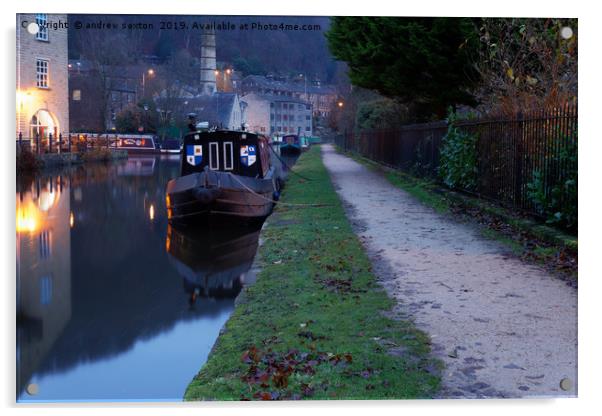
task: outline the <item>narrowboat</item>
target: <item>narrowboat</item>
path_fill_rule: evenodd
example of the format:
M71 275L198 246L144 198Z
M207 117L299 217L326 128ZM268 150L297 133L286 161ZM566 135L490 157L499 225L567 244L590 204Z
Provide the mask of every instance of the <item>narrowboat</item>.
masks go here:
M289 135L284 135L281 142L280 147L281 154L299 154L301 151L301 143L298 135L291 134Z
M161 145L161 153L174 154L179 154L181 151L181 147L180 140L178 139L165 139Z
M300 138L300 143L301 149L302 151L306 151L309 150L310 146L310 143L308 138L304 136L303 136L301 137Z
M242 131L218 130L189 132L184 138L181 159L181 176L168 182L166 190L166 202L169 221L173 223L192 223L209 219L233 221L239 220L246 221L263 220L271 214L275 202L279 195L279 180L271 163L268 139L264 136Z

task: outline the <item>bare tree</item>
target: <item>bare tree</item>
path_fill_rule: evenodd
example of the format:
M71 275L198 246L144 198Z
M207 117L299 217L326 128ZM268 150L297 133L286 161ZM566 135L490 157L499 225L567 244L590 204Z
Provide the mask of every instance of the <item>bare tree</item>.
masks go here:
M98 97L98 111L101 113L106 129L110 96L114 76L118 75L116 72L117 68L126 66L135 62L136 58L139 54L138 44L123 33L119 31L107 30L95 30L82 28L76 31L75 39L78 44L78 48L81 52L81 58L85 59L85 64L90 66L87 76L96 78L95 84L99 90L94 95Z
M479 29L481 44L480 55L476 60L478 68L483 80L478 96L485 110L495 112L510 114L535 108L553 108L577 99L577 19L545 19L487 18L480 21Z
M165 65L161 66L157 71L157 83L159 86L159 91L156 98L157 108L160 118L160 126L164 130L175 120L175 124L179 124L183 123L183 116L185 97L189 94L195 94L198 83L199 72L198 63L190 54L187 50L183 49L172 55Z

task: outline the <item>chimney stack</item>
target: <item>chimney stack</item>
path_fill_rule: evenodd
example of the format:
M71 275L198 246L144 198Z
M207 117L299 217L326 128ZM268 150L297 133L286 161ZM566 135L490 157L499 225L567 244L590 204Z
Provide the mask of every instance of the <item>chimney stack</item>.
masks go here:
M204 29L201 35L201 46L200 69L200 91L201 95L212 95L216 90L216 52L215 31L212 29Z

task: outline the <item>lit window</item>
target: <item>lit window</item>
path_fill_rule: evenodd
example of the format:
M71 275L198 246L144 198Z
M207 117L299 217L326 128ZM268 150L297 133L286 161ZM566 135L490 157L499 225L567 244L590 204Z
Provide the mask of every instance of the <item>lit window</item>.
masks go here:
M76 101L80 101L81 99L81 90L79 89L74 89L72 95L72 100Z
M36 14L36 24L38 24L39 28L38 32L36 34L36 39L39 40L44 41L48 41L47 15L48 14Z
M41 59L36 59L36 83L37 87L42 88L48 88L48 76L49 68L48 70L49 63L47 60Z

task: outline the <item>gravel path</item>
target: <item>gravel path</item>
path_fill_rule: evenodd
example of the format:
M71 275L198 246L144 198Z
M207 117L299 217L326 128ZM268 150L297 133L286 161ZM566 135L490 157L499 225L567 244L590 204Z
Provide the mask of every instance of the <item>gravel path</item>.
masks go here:
M476 227L458 222L423 205L408 194L390 184L385 178L347 157L340 155L329 145L324 145L322 155L338 193L346 206L348 215L370 258L375 272L391 296L397 300L396 315L411 319L432 338L434 354L445 362L441 397L450 398L561 396L577 396L577 291L538 267L527 264L509 254L503 246L480 235ZM571 387L565 391L559 385L566 377Z

